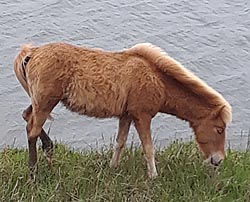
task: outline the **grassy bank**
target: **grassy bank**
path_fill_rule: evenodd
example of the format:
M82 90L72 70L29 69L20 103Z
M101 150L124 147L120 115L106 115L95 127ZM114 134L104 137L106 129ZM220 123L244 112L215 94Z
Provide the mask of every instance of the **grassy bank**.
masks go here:
M112 152L108 150L101 152L91 152L81 153L72 151L61 145L56 145L54 159L52 168L49 168L41 153L39 153L39 168L37 177L35 182L31 183L27 183L27 150L7 149L0 153L0 201L47 201L118 201L184 201L250 201L250 152L236 152L228 151L228 156L219 170L215 171L203 163L198 151L193 143L188 144L173 144L165 150L156 152L157 165L159 174L158 178L152 181L147 181L145 166L140 149L127 149L123 157L120 168L115 170L109 168L109 162Z

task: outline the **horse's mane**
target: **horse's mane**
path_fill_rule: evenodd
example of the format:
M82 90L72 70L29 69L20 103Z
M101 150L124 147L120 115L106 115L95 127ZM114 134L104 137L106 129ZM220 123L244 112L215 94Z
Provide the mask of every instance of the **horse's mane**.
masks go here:
M231 121L232 117L230 104L224 99L222 95L209 86L203 81L187 69L180 63L166 54L162 49L153 45L149 43L142 43L138 44L127 50L130 53L136 54L141 56L155 64L161 71L171 76L186 87L188 88L194 93L205 98L206 98L207 102L212 105L216 107L221 107L221 116L224 122L227 123Z

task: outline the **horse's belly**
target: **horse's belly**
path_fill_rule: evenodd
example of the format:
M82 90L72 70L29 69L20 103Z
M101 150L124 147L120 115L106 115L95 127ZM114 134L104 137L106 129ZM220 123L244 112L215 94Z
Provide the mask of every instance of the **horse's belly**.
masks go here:
M86 87L84 88L78 88L72 89L67 92L65 97L62 101L65 106L72 111L81 114L94 117L105 118L119 116L123 113L125 109L126 99L126 95L122 89L116 86L110 86L105 88L89 87L91 86Z

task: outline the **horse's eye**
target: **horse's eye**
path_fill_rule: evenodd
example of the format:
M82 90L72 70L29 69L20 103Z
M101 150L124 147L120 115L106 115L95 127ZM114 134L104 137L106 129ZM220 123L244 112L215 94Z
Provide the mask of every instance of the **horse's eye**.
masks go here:
M218 134L222 134L224 132L224 128L220 127L216 127L217 132Z
M210 143L207 141L203 141L197 140L198 143L204 145Z

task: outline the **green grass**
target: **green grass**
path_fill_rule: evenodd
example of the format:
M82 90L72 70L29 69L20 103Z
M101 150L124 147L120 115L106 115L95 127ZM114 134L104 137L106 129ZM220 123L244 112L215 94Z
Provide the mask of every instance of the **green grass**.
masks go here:
M141 149L135 148L128 148L125 152L119 169L109 169L109 163L112 152L108 149L101 152L91 151L82 153L70 150L64 146L60 145L56 145L52 169L49 168L40 151L39 156L39 167L35 182L27 183L27 150L6 149L0 153L0 201L4 201L8 202L15 201L44 201L48 202L63 201L138 201L169 201L184 202L199 201L203 202L208 201L235 201L250 201L250 152L238 152L228 151L227 158L221 167L216 171L204 163L193 143L184 144L182 143L174 143L164 150L156 152L157 167L159 173L159 177L152 181L147 179L144 160L143 161Z

